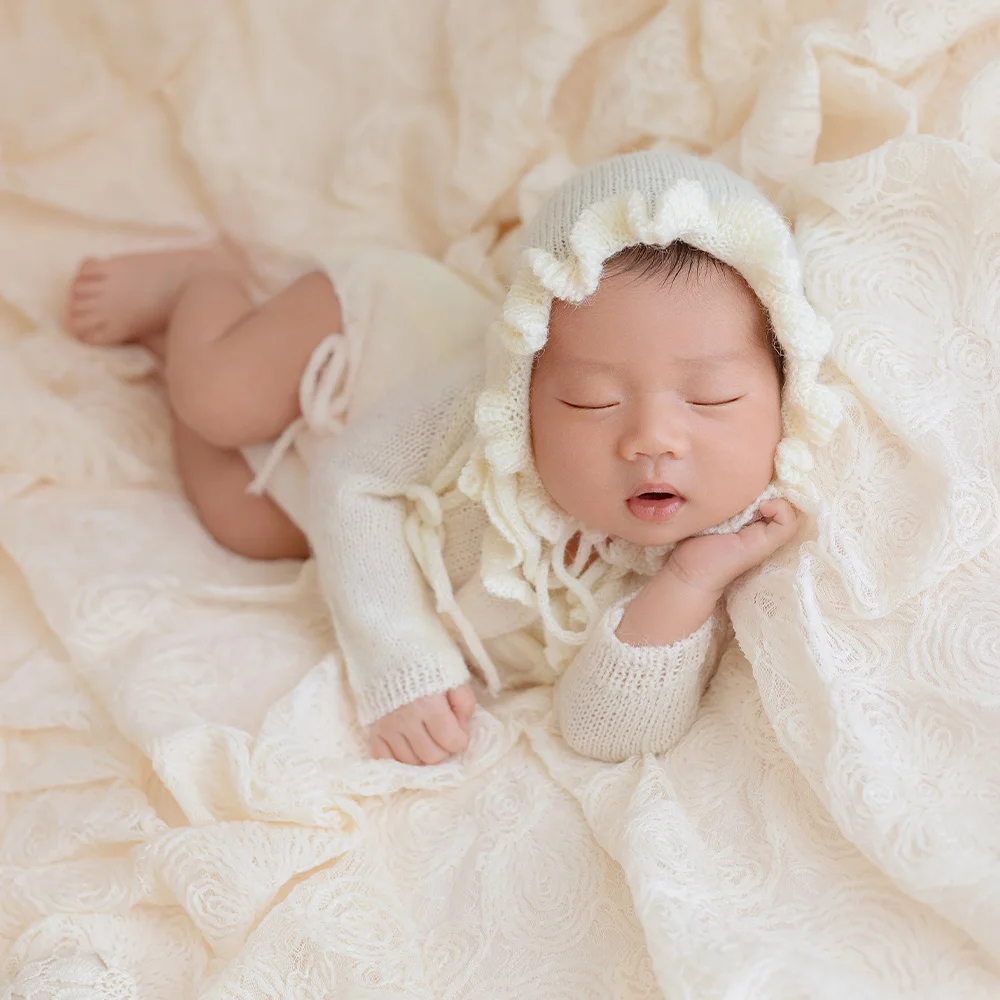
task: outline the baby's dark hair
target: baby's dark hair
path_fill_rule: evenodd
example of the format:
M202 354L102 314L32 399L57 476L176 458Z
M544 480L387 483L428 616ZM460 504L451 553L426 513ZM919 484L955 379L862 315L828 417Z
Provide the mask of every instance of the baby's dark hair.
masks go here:
M666 245L638 244L624 248L606 261L602 271L602 278L633 274L639 279L660 279L665 287L679 278L699 277L706 272L733 273L745 281L736 269L703 250L679 240ZM780 381L784 382L784 353L775 336L767 309L760 303L761 311L766 323L766 333Z

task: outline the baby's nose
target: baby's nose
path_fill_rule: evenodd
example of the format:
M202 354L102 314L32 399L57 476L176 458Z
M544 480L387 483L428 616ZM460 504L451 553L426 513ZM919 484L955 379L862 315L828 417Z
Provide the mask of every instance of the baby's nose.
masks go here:
M622 455L629 461L642 457L654 459L662 457L683 458L688 448L688 436L684 408L671 401L657 399L648 401L637 407L635 419L622 439Z

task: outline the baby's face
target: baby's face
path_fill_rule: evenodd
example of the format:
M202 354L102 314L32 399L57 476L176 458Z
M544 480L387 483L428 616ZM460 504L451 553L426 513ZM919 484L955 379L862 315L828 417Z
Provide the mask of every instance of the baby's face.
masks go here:
M772 479L775 449L782 435L780 385L761 307L750 289L736 273L703 267L695 274L681 274L670 282L629 273L603 278L596 293L577 307L557 300L553 305L548 343L538 357L531 386L531 426L534 458L541 481L555 503L587 527L644 546L673 543L725 521L752 503Z

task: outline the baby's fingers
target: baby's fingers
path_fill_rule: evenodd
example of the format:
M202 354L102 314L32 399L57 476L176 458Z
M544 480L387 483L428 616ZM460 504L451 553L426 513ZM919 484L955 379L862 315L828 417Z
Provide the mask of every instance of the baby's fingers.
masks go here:
M398 732L387 733L383 738L388 745L394 758L399 762L413 766L419 766L420 762L405 734Z
M794 509L785 501L772 501L760 507L760 518L741 530L738 536L742 544L744 553L750 560L749 565L755 565L775 551L795 534L797 527L797 519Z
M797 523L797 515L794 507L786 499L774 499L762 503L759 508L759 516L769 525L775 525L790 526L793 530Z
M439 746L449 754L458 753L466 749L468 742L468 735L459 720L449 701L445 699L443 705L435 707L425 720L425 725L430 736L435 742Z
M466 684L447 693L448 701L459 723L463 729L467 730L476 705L475 695L470 685Z
M798 526L797 516L793 507L786 501L777 499L761 506L760 512L763 519L751 525L753 543L758 549L762 558L770 554L790 540L796 533Z
M436 764L441 762L449 756L448 751L444 750L432 737L426 725L420 721L416 721L406 734L409 743L421 764Z

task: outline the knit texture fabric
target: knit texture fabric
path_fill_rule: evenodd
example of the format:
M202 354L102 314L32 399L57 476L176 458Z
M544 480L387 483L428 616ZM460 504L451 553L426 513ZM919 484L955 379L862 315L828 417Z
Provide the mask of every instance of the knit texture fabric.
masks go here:
M650 216L655 213L659 197L681 181L694 182L704 187L711 199L729 201L759 201L770 209L771 205L750 181L710 161L690 156L657 152L639 152L600 161L578 172L553 192L529 224L525 236L525 247L544 250L562 262L577 254L572 242L573 229L584 212L624 193L636 192L646 199L646 209Z
M689 729L697 713L699 703L718 660L719 640L724 633L719 616L712 616L693 635L667 646L634 647L622 642L614 635L626 608L620 604L609 609L591 632L576 659L587 663L587 670L569 669L556 689L556 709L563 737L570 746L585 756L606 761L620 761L639 752L661 753L673 747ZM598 703L595 697L600 692L603 696Z

